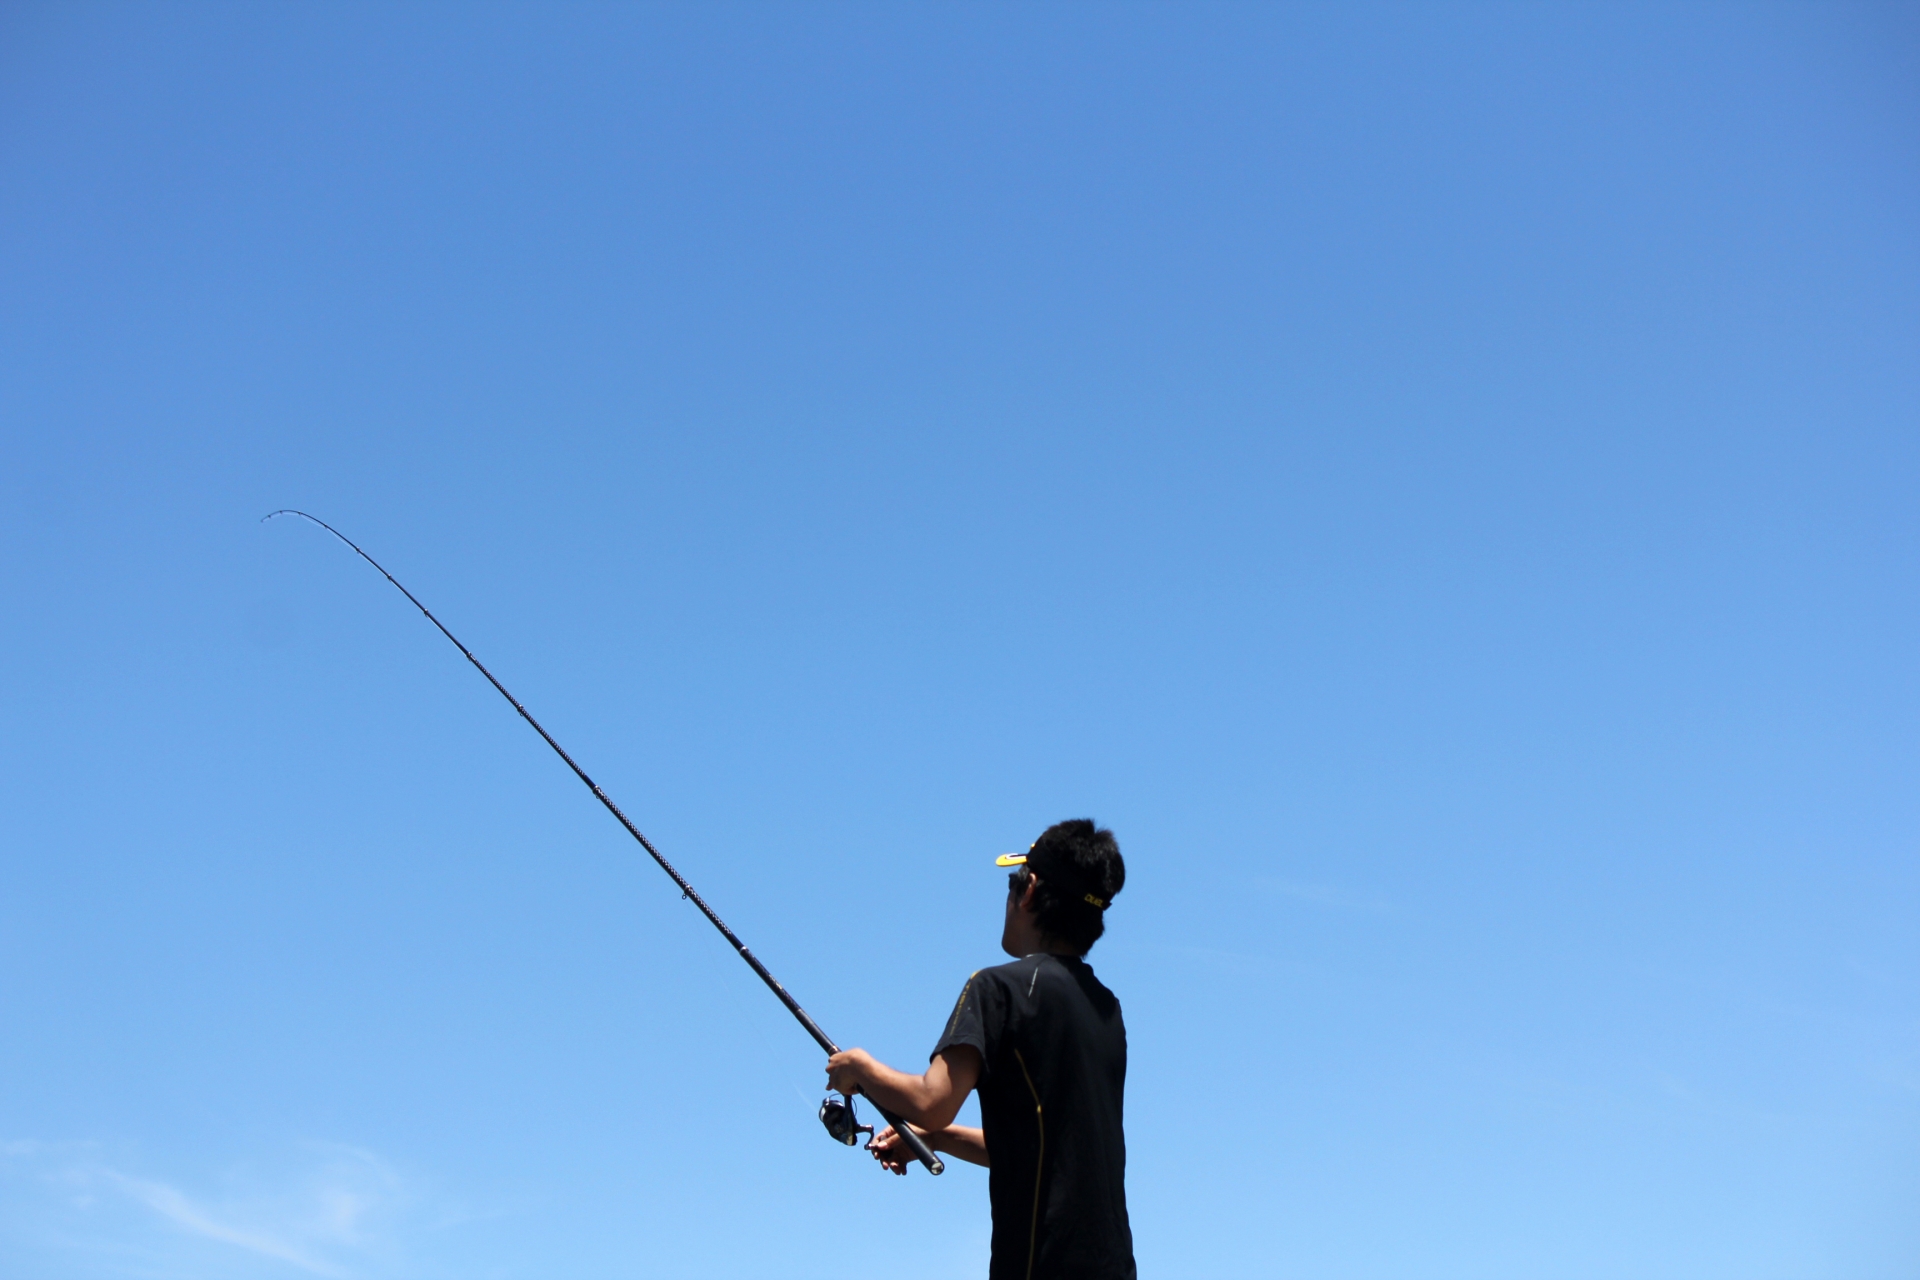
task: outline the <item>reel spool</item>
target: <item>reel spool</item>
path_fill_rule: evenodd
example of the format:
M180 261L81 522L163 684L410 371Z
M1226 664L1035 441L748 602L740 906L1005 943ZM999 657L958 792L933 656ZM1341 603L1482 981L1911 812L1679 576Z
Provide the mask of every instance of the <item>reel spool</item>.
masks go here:
M818 1113L820 1120L830 1136L836 1141L849 1146L859 1145L861 1134L871 1135L875 1132L873 1126L860 1124L852 1095L830 1095L821 1103Z

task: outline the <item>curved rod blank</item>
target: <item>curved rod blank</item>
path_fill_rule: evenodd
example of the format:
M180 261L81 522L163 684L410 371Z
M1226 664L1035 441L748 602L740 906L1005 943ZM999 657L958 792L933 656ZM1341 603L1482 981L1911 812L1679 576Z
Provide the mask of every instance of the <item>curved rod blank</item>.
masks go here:
M491 672L413 594L358 545L323 520L297 509L279 509L261 518L263 523L283 514L297 516L314 523L341 541L378 571L432 623L516 710L683 892L684 897L691 900L828 1055L839 1053L839 1048L697 892L623 812ZM881 1107L879 1112L899 1132L923 1165L936 1175L943 1171L943 1163L904 1121Z

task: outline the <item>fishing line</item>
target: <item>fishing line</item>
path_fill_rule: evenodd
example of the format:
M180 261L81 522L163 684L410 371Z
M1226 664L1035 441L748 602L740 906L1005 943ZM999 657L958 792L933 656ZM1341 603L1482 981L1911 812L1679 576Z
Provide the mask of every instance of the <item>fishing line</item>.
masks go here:
M411 592L358 545L323 520L297 509L281 509L262 517L262 523L282 515L300 516L326 530L378 571L427 618L499 692L662 869L720 933L829 1056L841 1050L654 845L530 713L454 634ZM830 1099L820 1107L820 1117L831 1135L852 1146L864 1127L857 1124L851 1095L841 1104ZM945 1165L902 1119L875 1104L882 1117L892 1125L920 1161L934 1175L941 1173Z

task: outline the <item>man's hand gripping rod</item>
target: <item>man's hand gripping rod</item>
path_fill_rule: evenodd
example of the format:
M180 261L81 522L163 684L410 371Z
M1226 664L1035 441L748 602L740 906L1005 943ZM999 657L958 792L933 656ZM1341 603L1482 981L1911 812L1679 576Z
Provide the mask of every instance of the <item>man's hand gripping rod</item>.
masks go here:
M264 522L280 515L294 515L309 520L339 539L375 568L423 614L503 696L665 872L682 891L684 897L691 900L829 1056L841 1050L651 842L518 701L466 647L414 595L360 547L324 521L300 510L282 509L262 518ZM940 1175L945 1165L903 1119L876 1105L877 1109L931 1174Z

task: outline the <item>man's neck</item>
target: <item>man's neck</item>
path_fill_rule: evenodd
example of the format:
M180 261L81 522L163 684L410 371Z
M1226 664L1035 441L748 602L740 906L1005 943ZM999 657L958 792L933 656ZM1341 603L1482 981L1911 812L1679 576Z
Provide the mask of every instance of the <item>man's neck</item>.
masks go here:
M1012 944L1005 949L1018 958L1029 958L1036 955L1048 954L1063 958L1077 957L1078 953L1064 943L1036 931L1023 931L1021 935L1009 940Z

